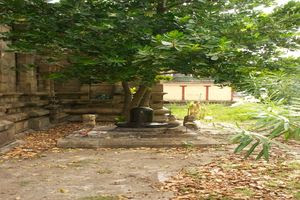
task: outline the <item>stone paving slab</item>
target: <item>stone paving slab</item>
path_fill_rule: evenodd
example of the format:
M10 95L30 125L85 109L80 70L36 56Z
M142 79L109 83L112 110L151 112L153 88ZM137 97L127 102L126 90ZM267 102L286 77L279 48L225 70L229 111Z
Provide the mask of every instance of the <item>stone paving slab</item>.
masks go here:
M206 136L202 136L200 133L194 132L182 126L174 128L120 128L105 126L97 127L91 130L84 130L76 131L72 134L64 138L58 140L57 146L61 148L126 148L149 147L154 147L158 148L163 147L183 147L187 146L204 147L222 145L222 143L212 138Z

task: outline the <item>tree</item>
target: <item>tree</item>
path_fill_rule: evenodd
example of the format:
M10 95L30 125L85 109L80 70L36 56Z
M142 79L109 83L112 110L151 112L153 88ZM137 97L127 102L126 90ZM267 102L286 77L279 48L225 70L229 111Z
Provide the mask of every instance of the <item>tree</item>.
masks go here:
M300 58L289 58L287 59L279 60L278 63L288 66L285 71L262 73L254 74L249 77L247 82L247 89L261 99L262 105L255 118L256 123L248 129L240 128L239 134L237 134L233 140L239 143L239 144L235 150L236 154L249 147L245 156L248 157L254 152L254 150L261 146L261 150L257 156L257 159L263 158L269 161L269 151L272 145L284 146L282 144L277 142L276 138L282 137L286 140L291 139L300 139L300 74Z
M255 7L272 5L272 0L236 1L222 0L217 2L209 0L111 0L63 0L59 3L50 4L42 0L16 0L6 1L0 0L1 17L0 23L12 27L12 31L1 35L3 39L13 41L10 51L31 53L42 55L49 63L60 65L62 61L67 61L58 73L52 74L52 78L61 79L79 78L82 82L122 82L125 93L125 101L124 114L127 115L130 108L147 104L151 95L150 86L155 82L158 75L173 72L187 74L192 74L197 77L211 77L219 83L229 83L237 87L254 71L275 71L286 66L273 65L273 61L279 57L281 48L295 49L299 47L299 40L296 33L299 26L299 2L291 2L270 14L266 14ZM132 97L128 82L134 82L139 86L137 91Z

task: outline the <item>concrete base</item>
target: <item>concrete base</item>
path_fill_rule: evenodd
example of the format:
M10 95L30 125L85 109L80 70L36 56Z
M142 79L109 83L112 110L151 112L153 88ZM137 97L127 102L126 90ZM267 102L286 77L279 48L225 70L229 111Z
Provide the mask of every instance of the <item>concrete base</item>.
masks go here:
M81 131L76 131L72 134L64 138L58 140L57 146L63 148L126 148L149 147L187 147L185 146L204 147L220 145L222 144L214 139L205 137L186 128L182 126L174 128L126 128L103 126L93 128L92 130L85 129L79 130Z

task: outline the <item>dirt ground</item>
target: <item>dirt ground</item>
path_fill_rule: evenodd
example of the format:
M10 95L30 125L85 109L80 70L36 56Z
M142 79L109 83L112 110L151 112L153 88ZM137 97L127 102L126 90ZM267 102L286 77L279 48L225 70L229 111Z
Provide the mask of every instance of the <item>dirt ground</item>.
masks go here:
M283 151L278 149L272 149L271 158L269 163L252 159L244 160L242 155L233 155L234 145L205 148L198 148L190 146L183 148L171 148L159 149L149 148L127 149L60 149L56 147L57 140L81 128L83 124L71 123L57 126L44 131L30 133L23 138L21 143L0 156L0 200L120 200L124 199L145 200L174 199L179 200L210 199L293 199L300 200L300 142L289 141L290 150ZM223 129L219 131L213 127L202 125L199 134L223 141L228 140L230 131Z
M56 200L64 200L91 199L96 196L101 200L100 196L110 195L120 197L124 199L149 199L153 200L160 199L169 199L174 194L170 191L163 191L159 190L162 183L172 176L177 174L182 168L202 165L223 154L223 152L217 149L122 149L106 149L90 150L84 149L70 150L59 150L54 148L49 152L43 153L37 158L21 160L12 159L4 161L0 164L0 200L39 200L43 199Z

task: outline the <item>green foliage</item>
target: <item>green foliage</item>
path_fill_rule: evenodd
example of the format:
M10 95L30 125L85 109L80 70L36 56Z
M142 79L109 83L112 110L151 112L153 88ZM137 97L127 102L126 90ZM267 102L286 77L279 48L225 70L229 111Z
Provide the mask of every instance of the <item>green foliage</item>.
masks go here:
M162 81L160 80L166 81L170 81L174 78L172 76L162 75L157 75L155 79L157 81Z
M238 153L247 147L249 147L246 154L246 157L250 156L254 151L255 149L260 148L260 152L257 156L257 159L263 158L267 160L269 159L269 150L272 144L282 145L275 141L276 138L282 137L286 140L291 139L300 139L300 95L299 91L300 87L300 78L299 63L299 59L289 59L285 62L295 61L289 65L290 70L286 69L286 70L276 74L270 74L263 76L250 77L250 84L248 84L253 93L260 97L263 103L256 115L256 123L252 128L245 130L241 129L241 133L239 133L235 139L241 144L236 148L235 152ZM261 89L263 86L263 94Z
M224 0L216 2L212 1L199 1L193 0L188 2L177 0L172 1L168 0L133 0L129 1L121 0L114 1L110 0L63 0L58 3L50 4L43 0L30 0L26 1L14 0L0 0L0 24L12 27L11 32L1 33L1 38L14 41L10 46L11 51L41 54L51 65L61 66L58 72L63 75L50 76L61 80L75 78L87 83L96 82L104 82L133 81L139 84L150 85L154 83L162 72L168 72L172 71L185 74L193 74L197 77L212 77L218 82L230 83L237 86L252 72L271 71L278 71L280 67L273 65L275 60L279 58L280 48L291 49L299 49L299 40L296 33L299 26L299 2L291 2L269 14L255 8L261 6L270 6L274 0L266 0L244 1L240 0L232 1Z
M285 102L282 103L288 104L295 95L299 90L299 85L300 75L299 71L300 61L300 57L298 58L287 58L281 59L274 63L274 65L281 69L275 72L266 71L258 72L252 72L243 82L239 84L239 90L241 90L252 94L263 101L266 100L260 97L263 91L268 97L267 101L273 100L278 102L280 100ZM285 66L285 68L280 68L281 66Z
M179 0L129 0L61 0L60 3L50 4L43 0L0 0L0 25L11 27L11 32L0 32L0 39L13 41L9 46L9 51L24 53L33 53L43 57L45 61L59 69L55 74L50 75L51 78L62 80L76 78L85 83L106 82L132 81L139 85L149 86L157 81L159 75L170 72L186 74L192 74L196 77L212 77L217 83L230 84L240 90L246 90L261 97L261 88L265 89L266 96L281 103L290 104L286 112L281 108L270 111L263 110L258 119L265 127L267 136L250 131L244 131L240 138L241 144L238 148L238 152L255 142L259 142L258 147L262 146L262 150L258 157L269 158L268 150L271 144L270 140L283 135L287 138L298 135L298 120L293 109L298 107L298 103L294 104L294 96L289 95L299 91L299 73L292 75L293 71L298 70L299 59L281 58L282 50L299 50L300 1L291 1L268 14L257 8L274 4L275 0L255 0L251 1L237 0L206 1L192 0L187 2ZM268 99L261 98L267 106ZM240 117L233 120L245 120Z
M135 94L137 92L137 88L135 87L130 87L129 89L131 94Z
M239 146L235 149L235 153L239 153L247 147L249 147L245 157L249 156L259 147L261 147L259 154L257 155L257 159L260 159L262 156L265 160L269 160L269 151L273 143L280 146L285 146L275 141L274 139L283 136L286 140L291 138L300 139L300 98L294 98L291 105L282 105L280 101L276 104L273 102L265 103L261 110L257 114L256 119L257 117L256 124L249 130L241 129L241 133L237 134L233 141L236 142L240 142Z
M174 116L176 116L177 119L185 119L183 118L187 115L188 111L188 108L186 104L180 104L170 103L172 104L168 104L164 105L165 107L169 109Z
M140 50L137 59L141 66L151 64L153 69L159 67L164 71L173 70L185 74L192 74L199 77L212 77L217 82L229 82L234 85L239 86L250 73L266 71L276 71L286 67L283 63L274 65L274 61L280 59L280 48L288 48L295 49L299 48L299 42L296 31L299 26L299 16L297 13L300 4L295 2L291 2L283 7L276 9L272 14L266 14L256 9L252 8L266 2L267 1L252 2L254 3L236 1L232 2L225 1L221 1L217 3L205 1L199 1L199 6L191 7L187 6L179 11L184 14L178 18L181 29L173 30L168 33L157 35L154 39L152 44ZM286 35L277 29L286 29ZM289 13L288 17L284 16L284 12ZM282 23L280 16L284 18L284 23ZM230 9L234 9L234 12L229 12ZM240 8L236 5L242 4ZM151 62L155 57L155 61Z

